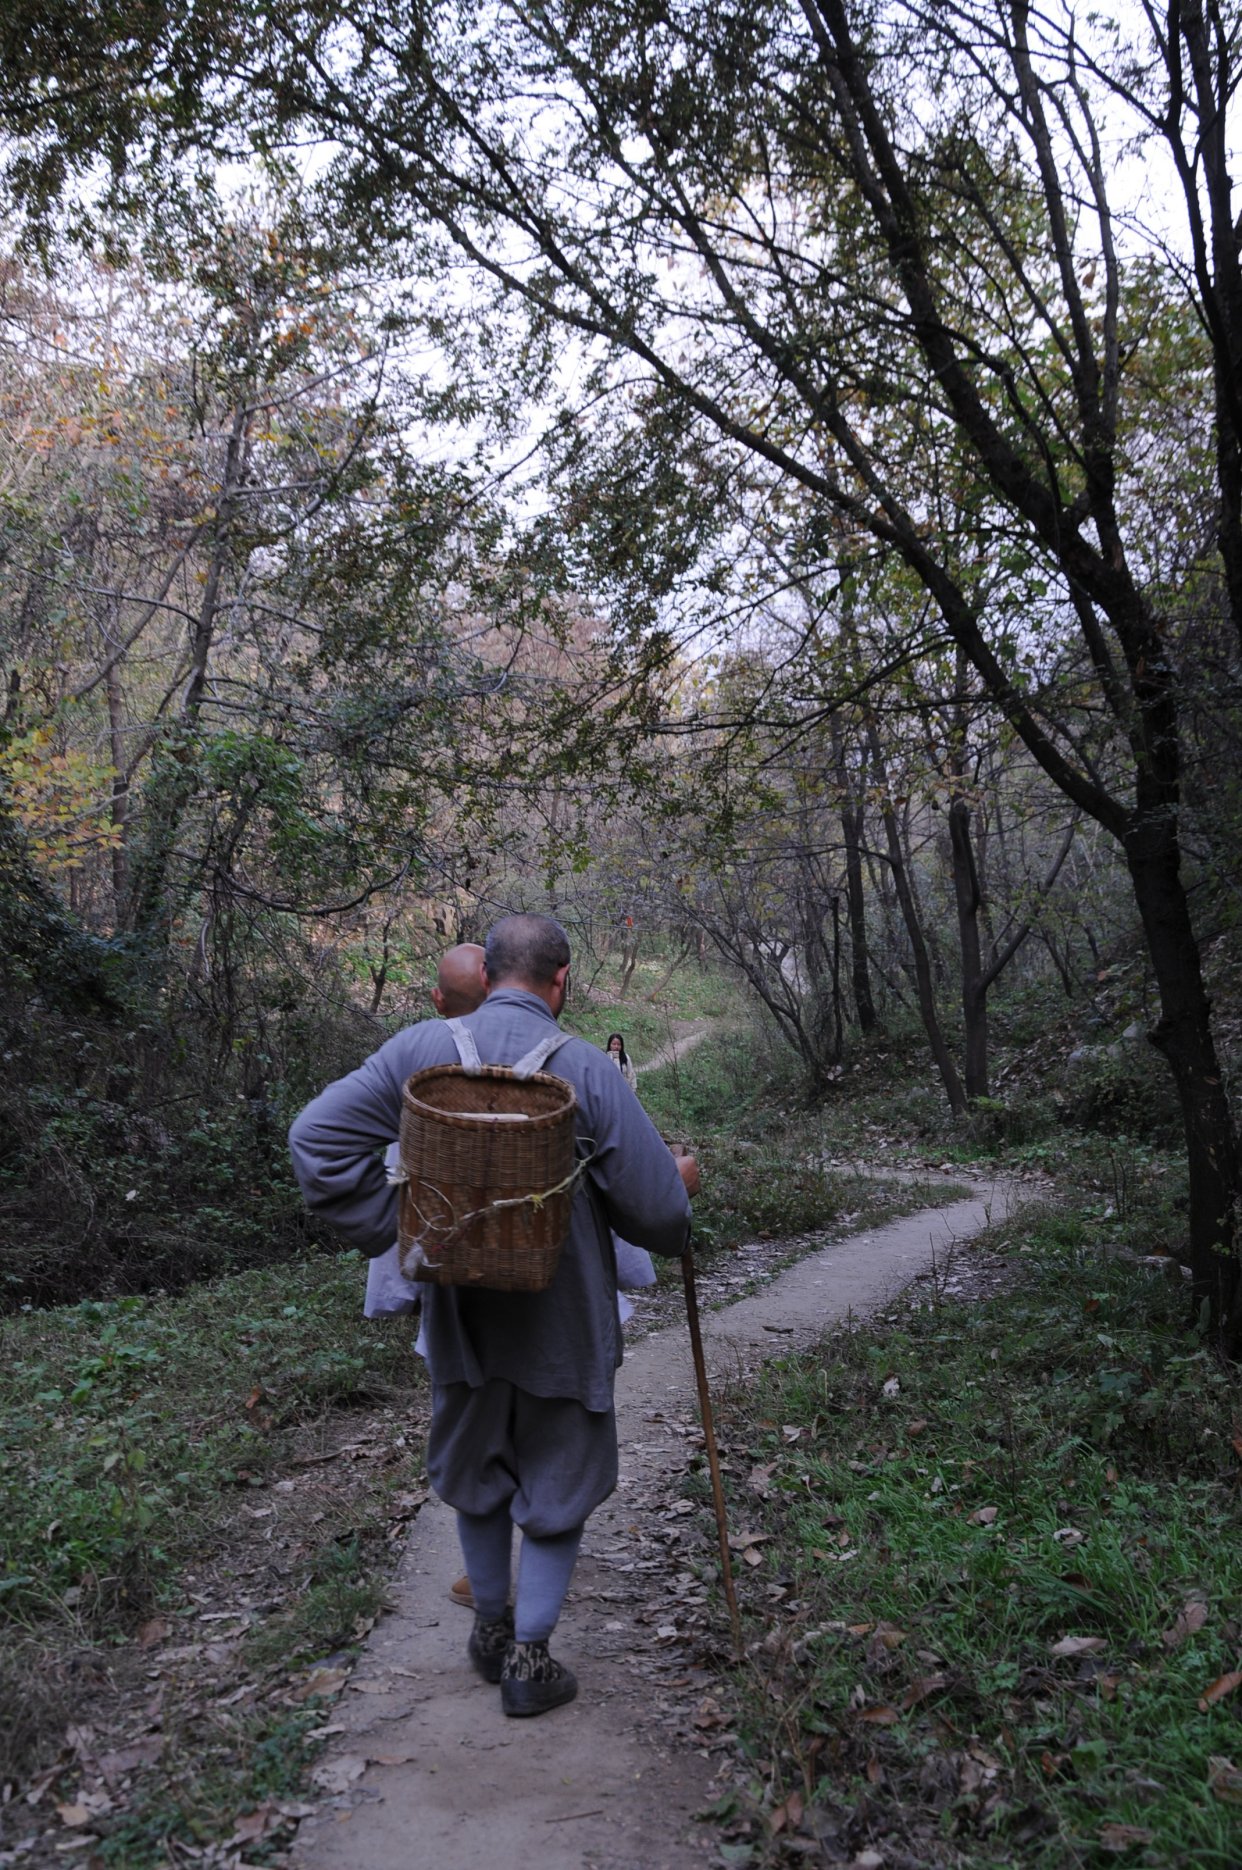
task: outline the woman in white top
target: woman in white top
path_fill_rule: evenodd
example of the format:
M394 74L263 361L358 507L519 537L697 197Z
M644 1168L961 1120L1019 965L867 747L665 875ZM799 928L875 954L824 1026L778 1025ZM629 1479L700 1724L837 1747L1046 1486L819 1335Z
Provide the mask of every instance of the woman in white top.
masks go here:
M623 1036L619 1033L609 1034L606 1047L607 1055L620 1070L626 1082L636 1091L636 1070L625 1050Z

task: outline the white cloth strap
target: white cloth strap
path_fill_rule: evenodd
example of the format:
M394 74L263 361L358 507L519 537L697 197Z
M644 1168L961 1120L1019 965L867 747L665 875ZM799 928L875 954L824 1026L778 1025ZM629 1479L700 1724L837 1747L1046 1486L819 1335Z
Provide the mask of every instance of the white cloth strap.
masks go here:
M542 1038L521 1058L511 1068L517 1079L527 1079L542 1069L548 1060L566 1041L567 1036L555 1030ZM473 1035L460 1019L454 1018L446 1022L456 1047L461 1064L467 1075L478 1075L484 1067Z
M472 1034L459 1017L447 1021L449 1031L454 1041L462 1067L468 1075L478 1075L484 1067Z

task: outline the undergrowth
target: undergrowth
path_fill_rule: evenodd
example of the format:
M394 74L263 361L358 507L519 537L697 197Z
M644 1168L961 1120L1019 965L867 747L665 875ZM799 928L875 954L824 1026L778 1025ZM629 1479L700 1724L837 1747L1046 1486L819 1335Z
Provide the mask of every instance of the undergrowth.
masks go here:
M744 1567L757 1627L743 1686L752 1807L733 1814L729 1862L756 1865L815 1854L832 1863L874 1846L885 1864L1058 1866L1103 1864L1236 1866L1242 1754L1241 1382L1189 1333L1181 1290L1109 1252L1079 1217L1027 1211L1004 1239L1021 1270L1015 1289L986 1303L912 1309L896 1329L841 1331L815 1355L780 1361L726 1407L727 1432L751 1481L732 1513L761 1565Z
M294 1270L258 1269L173 1298L127 1298L8 1318L0 1326L0 1406L7 1432L0 1462L0 1508L5 1529L0 1575L0 1784L31 1772L97 1681L96 1659L160 1619L197 1619L203 1591L214 1592L217 1572L235 1572L246 1540L286 1523L289 1531L256 1559L266 1584L264 1606L245 1615L245 1648L253 1667L290 1667L354 1639L380 1607L391 1554L383 1548L395 1494L421 1478L421 1440L401 1434L380 1465L349 1465L347 1482L301 1506L303 1490L336 1456L337 1422L387 1403L407 1415L423 1386L422 1367L410 1354L408 1321L362 1319L365 1263L354 1254L303 1259ZM257 1711L248 1720L252 1740L266 1718Z

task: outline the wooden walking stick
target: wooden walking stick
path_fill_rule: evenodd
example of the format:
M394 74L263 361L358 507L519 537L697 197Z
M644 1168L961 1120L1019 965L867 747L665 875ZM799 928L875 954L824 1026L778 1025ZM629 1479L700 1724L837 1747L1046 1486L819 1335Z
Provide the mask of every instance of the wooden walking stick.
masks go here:
M735 1656L740 1661L743 1657L742 1631L732 1571L725 1503L699 1320L693 1254L688 1238L681 1263L699 1404L710 1473L718 1533L723 1583L730 1616Z

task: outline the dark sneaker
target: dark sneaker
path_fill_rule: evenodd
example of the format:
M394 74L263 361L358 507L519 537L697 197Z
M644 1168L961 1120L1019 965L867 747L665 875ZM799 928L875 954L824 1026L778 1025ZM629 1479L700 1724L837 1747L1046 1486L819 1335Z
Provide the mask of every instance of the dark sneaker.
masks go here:
M476 1613L468 1644L468 1653L471 1663L484 1680L494 1685L501 1681L508 1649L513 1646L514 1625L512 1612L507 1609L501 1619L488 1621Z
M572 1701L577 1693L577 1679L571 1671L550 1656L547 1641L518 1643L515 1639L508 1644L500 1677L501 1703L504 1714L515 1717L535 1716Z

